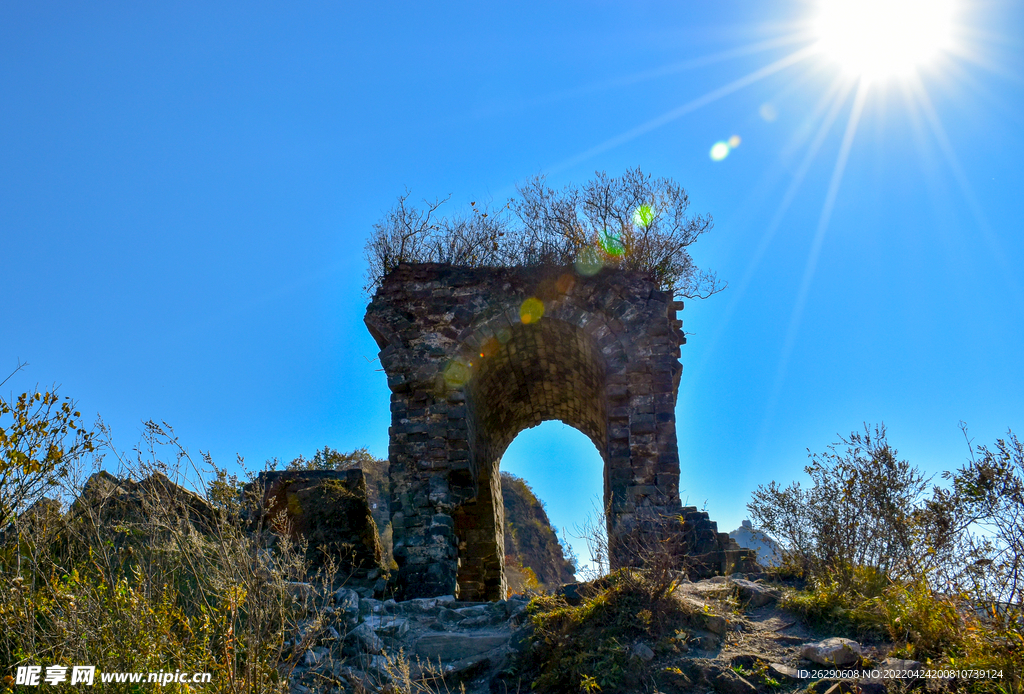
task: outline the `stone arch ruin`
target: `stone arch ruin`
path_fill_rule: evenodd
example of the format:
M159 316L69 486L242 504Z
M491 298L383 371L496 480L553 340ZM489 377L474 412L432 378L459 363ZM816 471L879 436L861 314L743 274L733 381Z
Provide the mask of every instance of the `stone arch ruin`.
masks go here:
M612 568L629 564L633 558L619 538L653 529L662 518L677 518L689 553L700 556L711 572L724 571L747 556L702 513L679 503L679 467L674 412L681 373L680 346L686 342L676 313L683 307L641 273L607 270L586 278L570 268L469 268L438 264L404 264L388 274L368 308L364 321L377 343L391 393L392 424L390 428L391 512L399 591L403 599L452 594L471 601L504 598L503 512L498 465L505 450L520 431L554 418L576 428L592 439L604 462L604 490Z

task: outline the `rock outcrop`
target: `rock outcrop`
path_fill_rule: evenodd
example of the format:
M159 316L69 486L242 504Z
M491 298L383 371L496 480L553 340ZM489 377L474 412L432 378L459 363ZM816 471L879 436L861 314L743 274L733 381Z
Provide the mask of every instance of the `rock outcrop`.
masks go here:
M751 521L743 520L740 527L728 534L741 547L755 551L757 560L760 565L766 567L780 565L782 558L782 550L775 540L762 531L753 528Z
M532 571L540 589L553 590L560 585L574 581L575 568L565 557L557 536L540 501L525 481L507 472L501 472L502 497L504 508L504 544L507 572L519 567Z
M156 527L168 523L177 524L186 523L202 532L211 532L222 518L216 508L203 497L172 481L160 472L154 472L139 482L128 478L120 479L106 471L99 471L90 476L72 507L72 513L86 513L95 514L98 521L108 526L126 523L136 523L158 520Z

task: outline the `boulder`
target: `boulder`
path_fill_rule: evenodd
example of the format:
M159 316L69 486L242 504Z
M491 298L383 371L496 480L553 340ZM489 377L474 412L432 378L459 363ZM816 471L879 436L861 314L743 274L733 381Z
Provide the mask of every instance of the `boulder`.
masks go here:
M490 613L487 605L475 605L473 606L462 607L454 610L460 617L465 618L486 616Z
M445 664L442 669L443 676L446 681L459 681L468 680L482 673L495 665L495 660L504 656L498 651L492 651L481 655L475 655Z
M330 651L325 648L311 648L305 652L302 663L306 666L311 668L323 662L330 657Z
M383 650L384 646L382 641L373 629L370 624L364 622L348 632L346 639L346 647L353 649L358 652L362 652L372 654L380 654Z
M730 581L736 588L740 599L750 608L755 608L776 602L782 597L782 593L758 583L743 579L737 579L735 578Z
M704 628L716 635L723 638L728 630L728 621L723 617L719 615L704 613L700 620Z
M772 677L784 683L798 681L798 669L779 663L768 663L768 670Z
M409 631L409 620L405 618L393 616L370 616L364 623L374 630L379 635L394 639L398 639L404 637Z
M437 617L439 625L452 626L457 625L462 622L465 618L460 614L457 611L446 608L441 608L438 613Z
M335 591L334 596L334 604L335 608L341 615L346 624L353 626L357 623L360 615L360 599L357 593L350 589L342 587Z
M371 598L364 598L360 597L359 604L359 614L364 617L373 614L381 613L384 611L383 604L381 601Z
M655 657L654 651L648 646L642 642L638 642L631 647L631 655L647 663Z
M823 665L846 666L857 664L862 656L861 646L855 641L839 637L833 637L817 643L806 644L801 650L800 656L815 663Z

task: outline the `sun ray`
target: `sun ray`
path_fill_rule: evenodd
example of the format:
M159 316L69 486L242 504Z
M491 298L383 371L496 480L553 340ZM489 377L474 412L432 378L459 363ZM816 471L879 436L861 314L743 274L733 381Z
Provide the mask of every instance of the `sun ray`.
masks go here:
M567 96L572 96L628 86L668 76L693 69L710 65L806 41L806 36L801 32L773 38L728 50L694 58L600 83L565 92Z
M952 219L954 215L950 202L953 196L943 183L947 179L943 175L943 160L929 136L929 127L925 122L920 108L913 95L910 83L904 82L900 91L905 112L909 118L911 138L920 163L920 171L927 190L930 202L929 209L936 221L932 237L928 239L920 238L919 243L935 244L940 238L947 254L957 253L950 230L951 224L938 222L938 218Z
M972 64L1019 86L1024 85L1024 77L1020 73L1014 72L983 56L965 47L949 50L951 57L958 58L964 62ZM947 66L951 64L955 64L954 61L948 61Z
M823 205L797 296L784 344L784 351L788 352L792 348L809 291L826 232L831 219L832 213L860 119L862 114L868 90L867 82L863 81L859 84L851 111Z
M808 87L816 78L820 79L831 71L826 65L812 63L801 67L803 70L787 81L767 102L777 104L786 103L791 96L796 96L796 99L802 99L800 93ZM839 80L831 80L831 85L826 93L816 101L811 116L804 118L802 124L798 128L803 137L791 138L782 151L785 157L800 149L806 141L813 129L813 125L830 101L830 97L841 85ZM816 87L812 86L810 91L816 91Z
M791 45L795 43L807 42L806 32L792 32L785 35L694 58L600 82L572 87L552 93L518 100L514 102L475 112L474 117L479 118L513 110L535 108L590 95L651 81L683 72Z
M1024 291L1014 278L1014 273L1008 262L1007 257L998 238L990 224L959 161L927 92L920 80L916 78L910 82L911 93L917 100L933 135L971 212L1007 288L1013 297L1019 311L1024 317Z
M813 47L805 47L714 90L694 99L687 103L588 149L553 166L546 168L549 174L559 172L581 163L597 155L621 145L667 124L683 116L784 69L800 62L815 54Z
M803 274L782 346L773 387L767 403L759 437L759 448L767 435L769 426L782 391L789 360L794 346L817 263L852 146L869 90L869 81L860 80L831 177Z
M789 159L802 149L809 140L818 136L821 127L815 125L820 117L828 108L837 109L845 100L857 82L844 79L833 79L829 88L823 97L818 100L810 116L804 119L788 142L781 148L780 155L783 160ZM834 97L842 91L842 98L838 100L838 107Z
M943 73L943 86L956 85L957 88L966 88L980 100L984 102L986 107L998 112L1004 117L1013 122L1019 127L1024 125L1024 114L1007 103L989 88L985 86L970 72L961 65L951 61ZM969 99L967 103L972 103Z
M742 300L766 252L780 227L785 215L800 189L811 166L818 154L823 143L833 126L842 106L847 100L854 84L844 81L835 81L833 86L819 102L812 117L814 121L827 109L823 119L819 124L812 140L805 153L769 223L762 234L757 247L737 287L731 293L732 297L715 332L708 341L705 351L709 354L713 353L720 338Z

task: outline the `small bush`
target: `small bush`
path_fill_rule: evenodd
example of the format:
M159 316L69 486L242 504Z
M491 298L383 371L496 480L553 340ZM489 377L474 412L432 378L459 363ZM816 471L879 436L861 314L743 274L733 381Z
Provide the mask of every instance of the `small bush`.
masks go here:
M899 458L898 452L888 443L884 424L843 438L822 454L809 454L811 462L804 470L812 480L808 489L795 482L784 488L775 482L756 488L748 507L756 526L782 543L785 562L796 566L810 578L816 577L839 582L842 589L856 589L853 571L859 567L868 567L893 580L910 579L935 566L941 551L949 546L949 538L941 521L927 501L930 480L918 468Z
M839 579L838 574L826 573L813 577L805 590L789 594L783 601L783 606L802 615L814 624L824 627L837 628L852 636L872 634L880 636L885 632L877 616L863 609L867 602L882 595L888 583L886 577L876 570L864 567L857 567L842 573L843 580Z
M677 637L678 632L693 624L692 608L676 598L642 569L620 569L604 578L580 586L581 603L573 606L560 596L538 596L529 603L528 610L533 628L531 646L525 649L519 665L521 678L532 682L536 692L630 691L643 672L642 661L632 656L632 646L639 641L653 644Z

